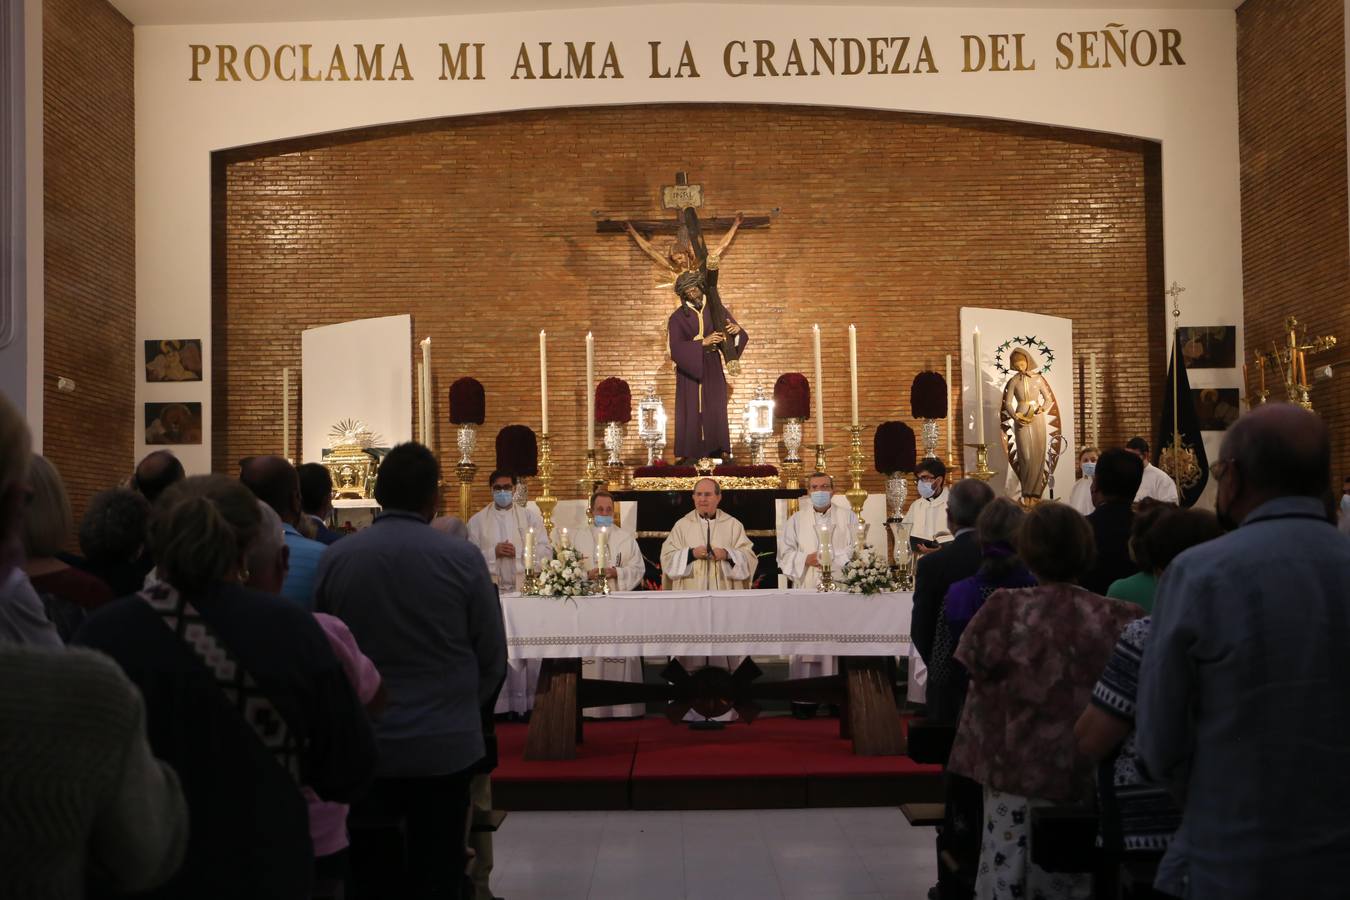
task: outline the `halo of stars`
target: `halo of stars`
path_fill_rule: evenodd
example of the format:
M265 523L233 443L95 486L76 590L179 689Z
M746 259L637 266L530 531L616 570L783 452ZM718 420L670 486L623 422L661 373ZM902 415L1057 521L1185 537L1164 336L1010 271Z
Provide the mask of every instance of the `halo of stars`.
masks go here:
M1035 351L1039 354L1042 362L1037 371L1043 374L1050 373L1055 357L1052 348L1044 341L1033 335L1011 337L997 347L994 356L994 366L999 373L1005 376L1012 374L1012 369L1005 361L1005 357L1012 348L1018 346Z

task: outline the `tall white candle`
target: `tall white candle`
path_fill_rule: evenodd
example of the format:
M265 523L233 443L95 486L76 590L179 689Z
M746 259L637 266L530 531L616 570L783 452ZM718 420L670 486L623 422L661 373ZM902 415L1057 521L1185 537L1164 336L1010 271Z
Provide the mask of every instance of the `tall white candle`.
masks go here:
M431 389L432 382L431 357L431 339L429 335L420 342L423 358L421 391L423 396L423 403L422 407L424 420L423 433L423 441L424 445L430 446L433 440L434 400Z
M282 457L290 460L290 411L289 406L290 384L290 367L283 367L282 378L283 383L282 388L283 425L282 448Z
M418 395L417 410L417 426L416 430L417 442L424 445L427 443L426 436L426 401L425 376L425 363L419 359L416 364L416 378Z
M586 447L588 451L594 450L595 412L594 350L593 336L589 331L586 336Z
M541 330L539 334L541 410L541 421L542 433L546 435L549 433L548 406L547 346L546 330Z
M823 524L818 527L818 551L817 555L818 563L821 567L827 567L832 557L832 530L830 524Z
M954 446L953 441L953 413L951 400L952 392L952 358L951 354L946 354L946 386L948 405L948 410L946 418L947 446L950 454Z
M974 387L975 443L980 444L985 444L982 362L980 330L976 327L973 336L973 373L975 381Z
M817 444L824 446L824 423L822 367L820 333L819 325L813 325L812 330L813 338L815 382L813 386L815 397L815 409Z
M1097 353L1091 352L1089 358L1089 408L1090 420L1088 437L1090 442L1095 446L1099 443L1098 427L1099 423L1098 412Z
M524 564L527 569L533 571L535 567L535 543L536 537L534 528L531 526L527 528L524 543Z
M859 426L858 380L857 365L857 338L855 325L849 324L850 375L851 407L851 425L855 427Z
M604 571L607 567L608 559L608 527L601 527L596 540L596 565L600 572L600 577L605 578Z

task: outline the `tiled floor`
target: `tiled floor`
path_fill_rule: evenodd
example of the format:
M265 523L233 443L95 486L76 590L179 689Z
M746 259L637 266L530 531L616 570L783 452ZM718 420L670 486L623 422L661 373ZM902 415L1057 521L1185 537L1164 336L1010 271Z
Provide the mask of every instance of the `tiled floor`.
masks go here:
M932 829L910 827L896 808L862 808L679 812L512 812L495 838L494 892L507 900L831 900L922 900L936 879Z

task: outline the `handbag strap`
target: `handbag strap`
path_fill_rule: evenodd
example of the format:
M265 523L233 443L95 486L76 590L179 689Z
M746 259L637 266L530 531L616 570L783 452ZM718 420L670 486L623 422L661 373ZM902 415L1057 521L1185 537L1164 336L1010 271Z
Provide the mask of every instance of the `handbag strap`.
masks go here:
M170 585L160 582L138 593L160 617L167 628L177 636L207 670L231 707L242 717L248 728L262 744L264 749L292 778L299 787L304 784L300 771L298 746L285 719L252 675L237 659L217 632L193 605Z

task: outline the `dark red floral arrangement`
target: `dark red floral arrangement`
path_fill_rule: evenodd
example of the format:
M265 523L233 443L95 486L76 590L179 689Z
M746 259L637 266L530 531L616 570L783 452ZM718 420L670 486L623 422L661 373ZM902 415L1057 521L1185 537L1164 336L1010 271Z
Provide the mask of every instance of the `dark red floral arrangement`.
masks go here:
M913 417L924 419L940 419L947 417L948 407L948 394L946 381L942 374L934 371L922 371L916 375L911 387L911 404Z
M499 432L496 439L496 469L511 472L518 477L529 477L538 475L537 460L537 438L532 429L524 425L508 425Z
M482 384L472 377L464 377L455 381L450 387L449 394L450 422L457 425L471 424L482 425L485 420L485 393Z
M595 391L595 415L597 423L604 424L614 422L626 424L632 420L632 404L630 388L627 382L617 377L608 377L597 384Z
M774 387L774 416L779 419L787 418L808 419L810 415L810 384L802 373L785 373L778 378Z
M895 472L910 472L914 470L917 460L915 431L904 423L896 420L883 423L877 427L874 438L874 462L876 471L885 475Z

